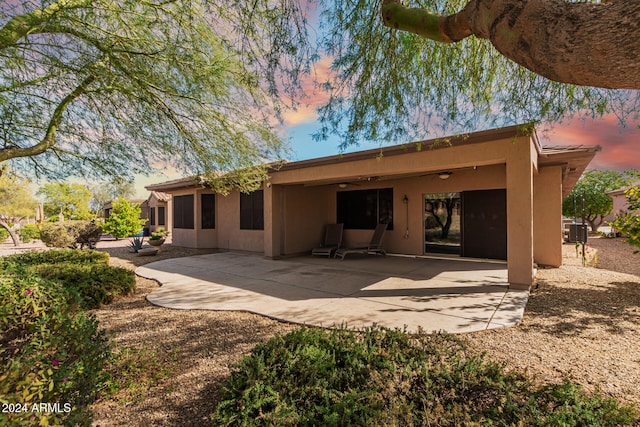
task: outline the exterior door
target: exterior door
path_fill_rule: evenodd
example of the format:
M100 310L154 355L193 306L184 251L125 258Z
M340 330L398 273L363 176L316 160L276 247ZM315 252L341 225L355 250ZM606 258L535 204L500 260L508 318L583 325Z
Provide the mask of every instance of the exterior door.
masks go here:
M462 220L461 229L462 233L461 246L461 255L466 257L507 260L507 233L506 210L506 189L491 190L467 191L461 193L462 213Z

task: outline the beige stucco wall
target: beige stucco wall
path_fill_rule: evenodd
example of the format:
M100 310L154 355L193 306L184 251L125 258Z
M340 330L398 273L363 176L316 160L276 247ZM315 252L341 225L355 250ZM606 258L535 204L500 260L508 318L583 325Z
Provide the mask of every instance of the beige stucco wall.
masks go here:
M210 190L202 188L193 189L179 190L172 193L173 198L184 195L194 194L194 229L184 229L172 227L172 244L178 246L194 248L218 248L218 228L214 229L202 229L201 198L201 194L214 194ZM217 210L217 203L221 196L216 196L216 228L218 219ZM170 202L171 218L173 218L173 203Z
M172 230L172 206L170 201L167 202L158 200L155 196L151 196L148 201L149 209L155 209L155 224L149 224L149 229L151 232L155 231L159 228L162 228L166 230ZM158 223L158 207L165 207L165 225L159 225Z
M540 265L556 267L560 266L562 262L562 252L563 228L561 215L562 209L562 169L559 165L541 168L534 181L534 261Z

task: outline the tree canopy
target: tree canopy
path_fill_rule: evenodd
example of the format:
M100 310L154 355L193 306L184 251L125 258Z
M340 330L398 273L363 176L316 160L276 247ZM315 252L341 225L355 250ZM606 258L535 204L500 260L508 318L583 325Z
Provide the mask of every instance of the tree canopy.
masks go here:
M185 171L227 170L249 165L273 156L281 144L271 126L269 113L279 106L277 98L268 94L269 85L258 73L254 61L269 61L263 56L253 61L249 52L240 52L243 44L234 42L231 15L227 15L223 6L196 0L145 1L81 0L43 0L39 2L25 1L2 2L0 10L0 162L12 159L18 168L33 170L46 176L123 174L150 171L154 162L168 161ZM262 32L269 22L261 22L250 31Z
M600 226L604 223L604 217L610 214L613 208L613 200L606 192L616 190L629 184L637 174L637 171L630 171L620 172L609 170L590 170L585 172L573 188L568 197L563 200L562 210L564 215L571 218L575 217L582 218L582 201L584 196L585 219L593 231L597 231Z
M343 147L363 141L404 142L440 131L454 132L523 122L556 121L571 114L600 115L614 111L623 123L637 122L640 103L638 73L640 1L576 2L557 0L411 0L406 7L393 0L360 1L330 0L264 0L221 2L210 0L14 0L0 4L0 162L11 159L17 166L47 175L132 173L150 170L159 160L176 164L182 172L234 171L281 156L276 120L283 109L303 103L313 87L323 99L318 110L321 126L315 137L321 140L333 134L339 137ZM330 62L328 71L319 66Z
M91 193L87 186L81 184L57 183L49 183L38 189L38 194L44 196L44 212L47 217L56 217L61 214L67 219L88 219L93 216L90 211L89 204L91 197Z

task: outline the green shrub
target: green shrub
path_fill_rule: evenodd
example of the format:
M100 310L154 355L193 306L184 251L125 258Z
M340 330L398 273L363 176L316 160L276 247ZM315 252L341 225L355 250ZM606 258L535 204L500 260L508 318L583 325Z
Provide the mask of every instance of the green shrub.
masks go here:
M463 425L590 425L611 426L633 421L637 414L631 409L597 396L587 398L577 386L557 385L537 390L524 375L506 372L502 367L468 351L460 338L441 334L412 336L399 331L371 328L358 333L341 329L332 331L302 328L288 335L276 337L258 346L234 368L224 388L224 395L213 416L214 425L422 425L452 426Z
M109 265L109 254L107 253L93 250L79 251L71 249L57 249L59 250L35 251L30 251L20 254L13 255L0 258L0 266L5 269L10 269L23 268L29 266L41 264L70 263L78 264L95 263ZM8 266L13 264L13 267Z
M89 221L65 221L45 224L41 231L41 239L48 247L67 248L82 248L86 246L93 249L99 240L103 229L99 225Z
M35 273L41 277L59 283L74 295L78 296L81 309L93 309L98 308L102 305L111 303L116 296L130 294L135 288L135 275L132 271L122 268L99 264L56 263L39 265L34 268Z
M139 233L146 222L146 219L140 219L141 209L139 204L132 203L124 199L119 199L112 203L112 209L108 218L105 219L104 232L118 238L124 238Z
M109 353L109 346L104 332L98 330L98 323L93 315L80 311L60 284L32 276L25 276L3 270L0 274L0 375L0 403L25 405L26 412L0 412L0 425L90 425L92 416L88 406L95 398L98 385L101 381L101 373ZM40 403L58 403L58 410L50 412L35 410L33 405Z
M24 243L29 243L34 240L40 239L40 230L36 224L27 224L18 229L17 232Z
M9 237L9 233L5 228L0 226L0 243L5 241Z
M39 251L34 251L0 258L0 268L17 274L21 276L36 276L59 284L82 309L92 309L112 302L115 296L130 294L135 288L135 275L132 271L122 268L109 266L109 254L93 250L81 251L70 249Z

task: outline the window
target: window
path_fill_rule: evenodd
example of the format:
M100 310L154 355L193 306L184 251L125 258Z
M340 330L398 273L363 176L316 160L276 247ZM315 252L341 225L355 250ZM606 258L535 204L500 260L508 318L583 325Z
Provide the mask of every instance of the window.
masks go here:
M160 206L158 207L157 208L157 217L158 222L157 225L162 226L166 225L165 224L165 207Z
M337 223L344 223L344 229L375 229L376 225L382 223L388 223L388 231L393 229L393 188L380 189L345 191L337 193Z
M248 194L240 193L240 229L247 230L264 230L264 211L263 190L258 190Z
M202 229L215 229L215 194L202 194L201 197L201 225Z
M174 228L189 229L194 229L194 195L185 195L183 196L178 196L174 197Z
M151 207L150 210L149 224L153 226L154 224L155 226L155 208Z

